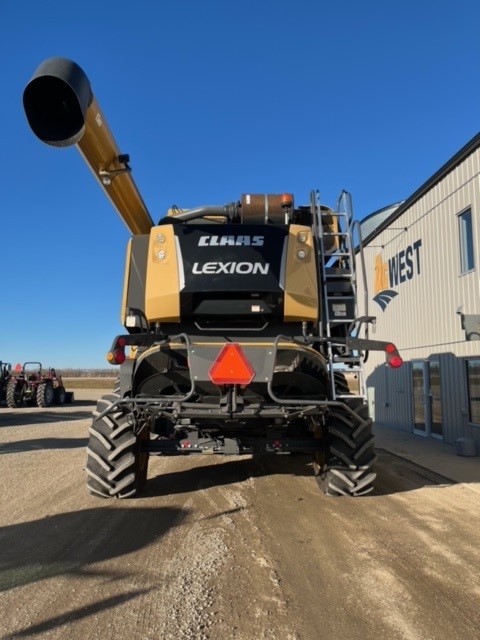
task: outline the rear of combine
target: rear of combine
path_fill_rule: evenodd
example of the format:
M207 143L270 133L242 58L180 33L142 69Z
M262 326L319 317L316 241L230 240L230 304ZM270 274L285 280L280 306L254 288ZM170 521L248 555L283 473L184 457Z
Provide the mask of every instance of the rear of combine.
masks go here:
M93 417L88 448L87 481L91 494L124 498L138 495L146 481L149 455L247 454L261 452L300 452L312 455L315 474L324 492L330 495L364 495L373 489L374 441L363 390L362 363L369 349L382 349L390 366L399 366L402 360L393 344L369 340L365 329L373 319L358 312L352 231L353 225L349 193L342 193L336 212L320 204L314 191L307 205L296 206L292 194L245 194L237 201L221 206L205 206L183 211L175 207L154 226L131 177L128 156L120 154L81 68L65 59L52 59L43 64L25 90L24 104L31 127L42 140L56 146L76 144L133 235L128 245L121 318L127 333L115 338L107 358L121 367L116 391L101 398ZM356 394L349 390L345 372L354 372L360 383Z

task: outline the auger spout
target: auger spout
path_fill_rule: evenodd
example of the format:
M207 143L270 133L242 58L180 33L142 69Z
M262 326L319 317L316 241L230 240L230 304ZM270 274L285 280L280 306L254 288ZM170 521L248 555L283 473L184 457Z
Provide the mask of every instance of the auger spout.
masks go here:
M27 119L32 130L41 141L52 146L61 147L76 145L108 197L133 235L148 234L154 224L132 177L128 156L121 153L91 89L90 82L81 67L71 60L56 57L48 59L41 64L24 90L23 103Z

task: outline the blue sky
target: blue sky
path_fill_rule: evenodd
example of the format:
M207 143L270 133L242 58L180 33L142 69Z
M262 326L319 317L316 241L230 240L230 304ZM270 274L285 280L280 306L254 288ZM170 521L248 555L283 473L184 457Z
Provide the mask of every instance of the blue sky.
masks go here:
M33 359L54 367L106 368L105 355L114 336L123 331L119 318L126 244L130 234L74 148L57 150L40 143L29 130L22 108L22 91L39 63L52 56L70 57L86 70L96 97L122 151L130 155L135 181L155 221L173 204L184 208L208 204L222 204L239 199L242 193L293 192L297 203L307 203L311 188L319 189L323 203L333 205L342 188L352 192L356 217L360 219L378 209L409 196L480 130L479 110L480 100L480 4L476 0L440 1L372 1L274 0L132 1L70 3L63 0L0 0L0 58L2 62L0 117L2 148L1 284L0 359L14 363Z

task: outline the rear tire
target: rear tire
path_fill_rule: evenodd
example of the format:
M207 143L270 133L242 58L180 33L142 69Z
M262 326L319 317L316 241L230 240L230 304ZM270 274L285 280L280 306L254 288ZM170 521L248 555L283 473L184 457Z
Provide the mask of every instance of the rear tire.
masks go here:
M55 403L58 405L63 405L65 402L66 396L66 392L64 386L60 386L55 389Z
M372 430L372 421L369 416L367 406L361 398L345 398L345 403L354 413L340 407L335 408L328 414L325 431L326 435L326 444L324 456L317 456L314 460L314 470L317 482L324 493L329 496L361 496L372 492L376 475L374 468L376 457L374 451L374 438ZM341 373L336 380L336 385L338 393L347 393L348 386Z
M6 391L6 403L9 408L17 408L23 406L23 398L22 391L23 385L12 378L8 383Z
M36 404L40 407L49 407L53 404L54 400L54 389L52 383L47 381L48 382L43 382L38 385L35 398Z
M98 401L96 411L94 411L92 425L89 430L90 436L87 452L87 486L91 494L100 497L132 498L137 496L142 490L146 482L148 469L148 452L141 452L142 440L149 438L149 432L146 428L137 436L134 431L135 423L132 412L122 407L115 408L113 412L98 418L101 413L110 407L121 397L117 394L109 394L104 396Z

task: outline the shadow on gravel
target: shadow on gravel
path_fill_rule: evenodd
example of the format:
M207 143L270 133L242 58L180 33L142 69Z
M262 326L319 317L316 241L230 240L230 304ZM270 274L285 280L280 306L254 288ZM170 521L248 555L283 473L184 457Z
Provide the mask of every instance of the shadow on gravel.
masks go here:
M111 506L60 514L51 516L47 515L41 519L0 528L0 591L6 590L60 575L72 575L78 577L93 576L116 580L130 576L127 569L96 569L95 564L133 552L152 544L181 522L188 514L187 510L175 508L128 508Z
M187 469L158 475L149 479L142 497L146 498L187 492L245 481L253 477L262 477L280 475L311 477L313 484L315 481L310 455L297 454L290 456L266 455L250 458L232 458L230 462L225 457L223 464L200 464ZM441 486L456 484L455 482L385 450L376 450L377 458L376 470L377 478L374 491L364 498L397 494L429 486Z
M90 419L92 415L92 411L86 410L73 411L61 410L57 412L49 410L32 410L27 413L22 413L22 408L12 410L0 411L0 429L2 426L9 427L13 427L25 425L32 426L40 424Z
M0 455L25 452L29 451L46 450L62 449L83 448L87 446L88 438L40 438L7 443L0 445Z
M255 457L231 458L226 457L213 464L200 464L187 469L162 474L149 478L142 496L146 498L155 496L177 494L245 481L252 477L256 477L283 474L295 476L308 476L313 475L309 457L301 455L287 456L262 456ZM192 465L195 465L195 458L191 456ZM160 466L162 461L159 457Z
M58 627L64 626L73 623L78 620L93 616L107 609L128 603L133 599L148 593L152 589L141 589L143 590L134 591L103 599L92 604L78 608L56 617L48 619L41 623L35 625L29 626L25 629L2 637L2 640L13 640L17 638L31 637L35 635L50 631Z

